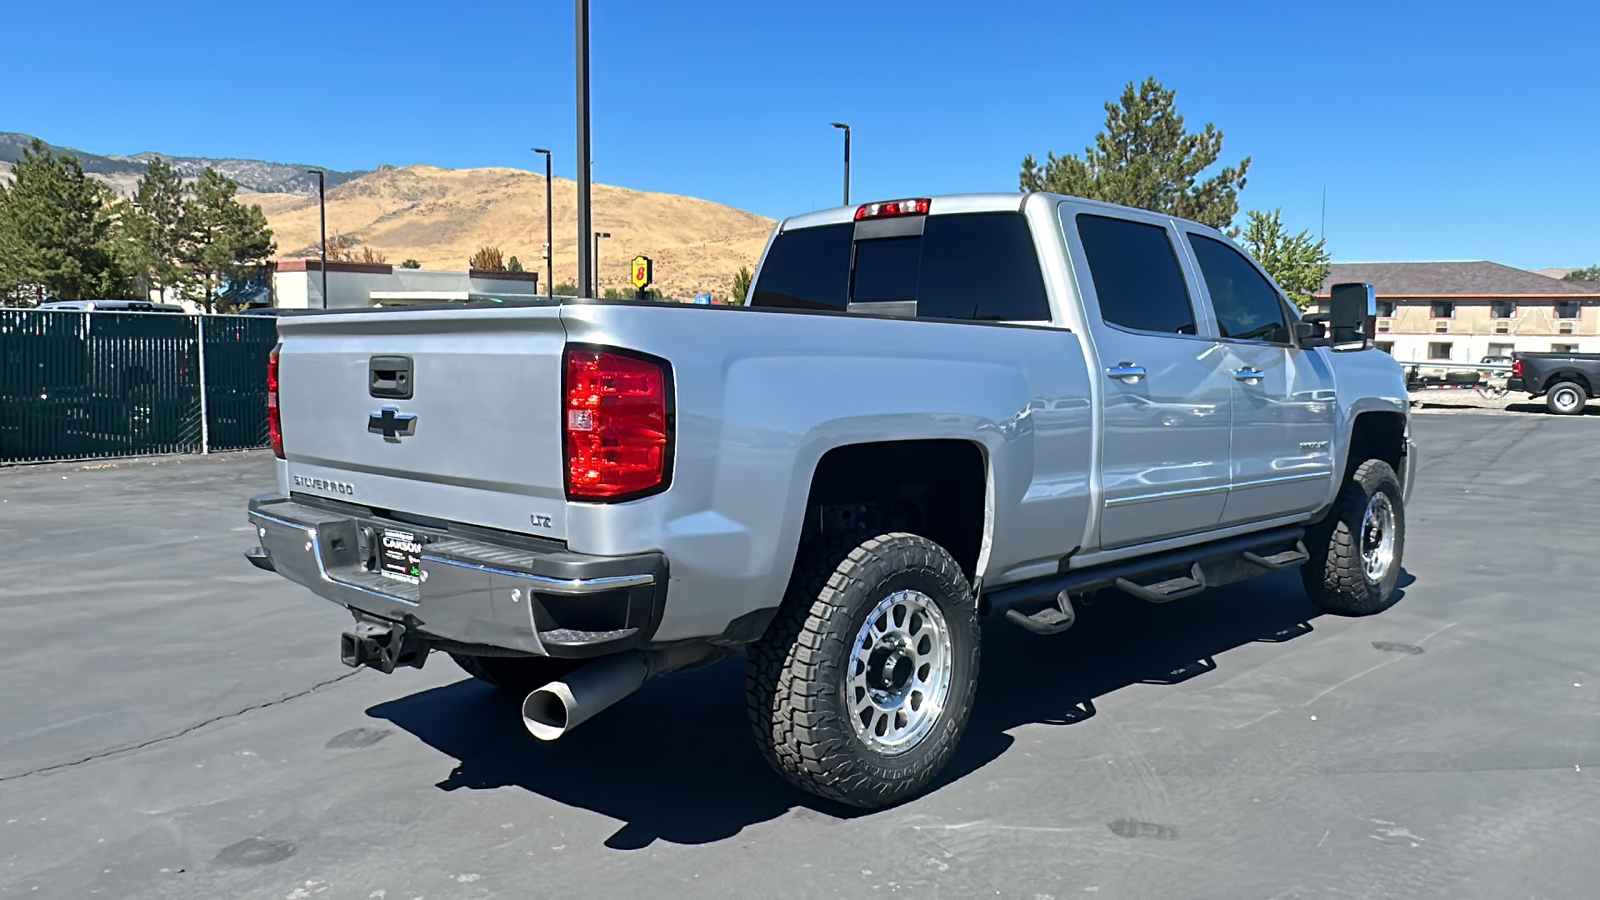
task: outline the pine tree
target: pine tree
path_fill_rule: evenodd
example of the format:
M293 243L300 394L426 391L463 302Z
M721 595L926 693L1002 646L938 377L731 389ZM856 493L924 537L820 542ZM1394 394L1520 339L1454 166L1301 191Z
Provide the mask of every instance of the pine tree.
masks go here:
M1308 308L1314 294L1320 290L1328 274L1330 258L1323 239L1313 239L1308 230L1289 236L1281 221L1281 209L1275 209L1271 214L1253 210L1246 213L1247 224L1240 241L1252 255L1301 309Z
M275 249L272 233L258 205L246 206L236 199L237 183L208 167L194 186L193 198L185 209L184 223L185 241L181 255L203 296L203 305L207 312L213 312L218 297L230 284L246 279L250 268L262 265Z
M1022 191L1048 191L1161 212L1227 230L1238 212L1237 193L1245 186L1250 157L1203 180L1199 179L1220 157L1224 134L1208 122L1201 133L1190 133L1174 105L1175 93L1151 77L1138 86L1129 82L1118 103L1105 103L1107 114L1104 128L1081 156L1049 153L1042 169L1030 153L1023 161L1019 180Z
M104 185L89 178L73 156L54 156L43 142L35 139L14 166L12 184L0 186L0 297L19 297L40 292L52 301L121 297L131 293L131 287L118 262L116 224L112 209L112 195Z
M510 272L523 272L524 270L522 265L516 256L511 256L506 264L506 270Z
M740 270L734 276L730 298L729 302L735 305L743 305L749 293L753 276L747 267L741 266Z
M145 292L159 291L165 299L166 291L180 283L186 191L181 179L167 162L156 156L138 183L133 198L124 206L122 219L128 268Z

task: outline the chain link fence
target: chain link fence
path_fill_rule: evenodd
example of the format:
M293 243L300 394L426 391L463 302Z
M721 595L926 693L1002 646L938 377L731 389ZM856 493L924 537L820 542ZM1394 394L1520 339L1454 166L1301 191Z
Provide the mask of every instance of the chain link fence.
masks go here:
M67 460L264 447L268 441L265 399L267 357L276 342L276 320L270 317L56 310L0 309L0 462Z

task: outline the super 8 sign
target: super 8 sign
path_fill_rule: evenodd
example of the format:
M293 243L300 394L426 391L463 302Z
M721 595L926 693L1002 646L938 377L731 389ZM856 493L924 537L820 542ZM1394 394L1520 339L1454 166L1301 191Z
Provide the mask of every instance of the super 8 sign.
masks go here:
M653 282L653 263L649 258L641 255L634 258L631 265L631 280L634 286L642 290Z

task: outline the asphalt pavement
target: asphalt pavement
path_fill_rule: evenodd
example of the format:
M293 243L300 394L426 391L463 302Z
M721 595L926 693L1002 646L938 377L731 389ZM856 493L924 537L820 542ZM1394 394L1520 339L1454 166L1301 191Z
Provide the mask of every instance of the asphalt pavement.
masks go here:
M1590 898L1600 883L1600 597L1600 475L1597 419L1537 416L1419 415L1413 428L1425 454L1410 513L1402 599L1382 615L1359 619L1316 615L1291 572L1159 607L1111 596L1085 608L1071 633L1047 639L989 620L978 706L954 766L929 795L887 812L851 814L784 787L757 756L744 717L741 659L658 681L556 744L539 744L522 730L515 702L466 677L444 656L390 676L343 668L336 658L344 611L246 563L245 499L271 487L271 459L259 453L0 470L0 898L355 898L620 897L1217 898Z

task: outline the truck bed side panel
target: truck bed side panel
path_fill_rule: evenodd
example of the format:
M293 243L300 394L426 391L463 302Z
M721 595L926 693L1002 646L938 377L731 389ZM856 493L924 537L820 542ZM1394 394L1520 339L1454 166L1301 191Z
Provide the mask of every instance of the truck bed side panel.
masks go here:
M574 551L607 555L663 549L671 561L671 588L658 641L713 634L744 613L778 604L791 572L813 471L824 453L842 445L889 440L956 439L980 444L990 467L989 509L979 570L988 584L1049 571L1080 541L1089 513L1091 423L1086 363L1078 337L1064 330L744 310L576 304L562 308L569 339L641 350L673 361L677 402L677 448L672 488L661 495L625 504L571 504L566 521L569 545Z

